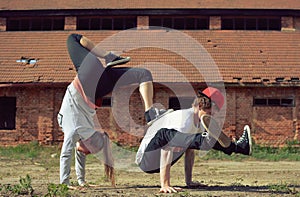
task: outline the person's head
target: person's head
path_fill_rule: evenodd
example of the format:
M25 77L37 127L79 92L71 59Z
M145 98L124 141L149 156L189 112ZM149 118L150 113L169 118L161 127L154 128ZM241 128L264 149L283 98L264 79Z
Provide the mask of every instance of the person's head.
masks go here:
M224 97L220 90L217 89L212 87L208 87L201 92L200 90L197 95L197 96L194 100L193 104L191 105L195 108L198 108L199 106L199 110L212 115L216 112L220 111L224 104Z
M110 140L108 134L105 132L103 133L95 131L93 135L92 136L85 140L81 140L76 143L76 147L77 151L79 151L87 155L88 154L96 154L103 150L104 158L104 168L106 176L111 182L113 186L115 186L114 169L114 164L111 147L110 144Z
M102 151L104 141L103 136L104 135L96 131L92 136L87 139L83 140L80 140L76 145L77 150L87 155L89 154L93 154L98 153L101 149Z

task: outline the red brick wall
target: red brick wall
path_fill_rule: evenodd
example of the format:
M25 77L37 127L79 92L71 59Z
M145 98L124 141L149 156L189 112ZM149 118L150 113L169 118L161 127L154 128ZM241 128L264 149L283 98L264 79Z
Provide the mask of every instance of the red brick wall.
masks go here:
M210 20L209 29L212 30L220 30L221 28L221 17L219 16L210 16Z
M139 29L144 28L148 29L149 23L149 16L137 16L137 28Z
M256 143L265 145L280 146L291 140L300 140L299 130L300 124L298 120L300 116L299 108L300 96L299 89L282 87L274 88L240 88L228 87L226 90L226 98L227 106L226 117L224 125L224 130L230 137L237 138L242 134L242 130L245 124L249 125L253 132L253 138ZM36 140L43 144L52 144L61 143L63 139L63 134L57 124L56 116L60 108L65 89L65 87L12 87L0 88L0 96L13 96L17 97L16 125L16 130L0 130L0 145L14 145L22 143L27 143L31 141ZM99 108L97 112L100 128L108 132L113 141L126 146L137 146L145 131L144 114L144 106L137 87L131 87L129 91L125 89L113 93L113 102L114 108L108 107ZM277 97L294 96L296 107L261 107L253 106L253 96L266 97ZM175 92L158 85L155 89L154 103L161 103L164 107L168 108L168 97L175 96ZM180 87L177 88L181 90L177 96L184 96L186 90ZM130 99L123 99L127 96L129 94Z
M0 31L6 31L6 18L4 18L0 17Z
M76 26L77 18L73 16L69 16L71 17L65 17L65 25L64 30L76 30Z
M276 88L267 88L227 88L227 108L226 121L224 126L226 129L226 133L234 137L235 135L238 137L242 134L242 130L245 124L247 124L251 127L254 140L258 144L276 146L282 146L288 141L299 140L299 109L299 94L297 89L280 87ZM253 106L253 98L254 96L262 98L279 98L293 96L295 100L296 106L292 107L264 106Z
M0 130L0 145L13 145L22 143L26 143L31 141L36 140L44 144L51 144L58 140L62 139L62 134L57 132L57 127L56 114L61 102L62 93L62 89L36 87L36 86L30 87L18 87L0 88L0 96L16 97L16 130Z

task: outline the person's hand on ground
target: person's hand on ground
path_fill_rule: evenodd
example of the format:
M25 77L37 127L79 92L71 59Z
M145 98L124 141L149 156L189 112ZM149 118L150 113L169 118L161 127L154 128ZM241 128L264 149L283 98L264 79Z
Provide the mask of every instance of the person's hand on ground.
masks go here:
M70 186L69 184L68 189L72 190L83 191L87 188L80 186Z
M182 191L182 188L178 187L165 186L167 187L162 187L159 192L160 193L176 193Z

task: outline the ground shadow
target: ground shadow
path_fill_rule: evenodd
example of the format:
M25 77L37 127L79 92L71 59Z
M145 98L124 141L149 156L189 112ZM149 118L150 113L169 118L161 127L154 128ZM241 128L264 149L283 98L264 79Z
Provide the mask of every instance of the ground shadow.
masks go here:
M221 186L215 185L217 186L209 186L194 188L182 187L185 189L187 189L199 191L224 191L237 192L256 193L262 193L283 194L289 194L292 192L293 192L291 188L297 189L297 191L300 187L300 185L289 185L281 187L276 188L272 188L269 186L259 186L237 185Z
M293 194L294 190L289 188L294 188L299 193L300 185L291 185L283 186L282 188L278 186L278 188L271 188L271 187L267 185L263 186L257 186L239 185L235 185L223 186L215 185L213 186L205 186L190 188L183 186L176 186L182 188L187 192L191 191L196 192L232 192L233 194L236 192L241 192L250 194L252 193L255 195L259 194L264 195L272 194L277 195ZM158 191L160 187L159 185L144 185L140 184L142 185L119 186L115 187L117 188L109 187L89 188L88 190L95 192L99 192L105 194L105 193L110 194L128 194L133 193L139 191L139 192L144 191L142 192L148 191L147 193Z

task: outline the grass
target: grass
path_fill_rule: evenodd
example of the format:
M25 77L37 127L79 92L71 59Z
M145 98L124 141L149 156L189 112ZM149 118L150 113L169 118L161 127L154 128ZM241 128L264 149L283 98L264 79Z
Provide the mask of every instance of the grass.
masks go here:
M59 159L57 159L60 151L58 146L42 146L36 141L34 141L28 144L21 144L16 146L0 147L0 158L3 160L23 160L30 161L33 163L37 163L44 166L45 168L49 168L52 166L58 166L59 164Z
M253 147L253 153L250 157L238 154L227 155L219 151L213 150L209 151L203 158L205 160L213 159L218 160L226 160L239 161L250 158L255 160L268 161L300 161L299 153L300 151L300 142L298 141L287 142L286 146L279 148L262 146L254 144ZM50 163L54 165L59 164L59 160L60 148L57 146L42 146L37 142L32 142L28 144L23 144L12 147L0 147L0 159L26 160L30 159L31 161L40 163L42 165L50 164ZM123 155L127 152L131 152L130 156L131 155L135 155L136 147L132 148L128 147L120 147L118 144L113 146L119 146L118 150L121 150L121 155ZM114 155L118 157L120 155Z

